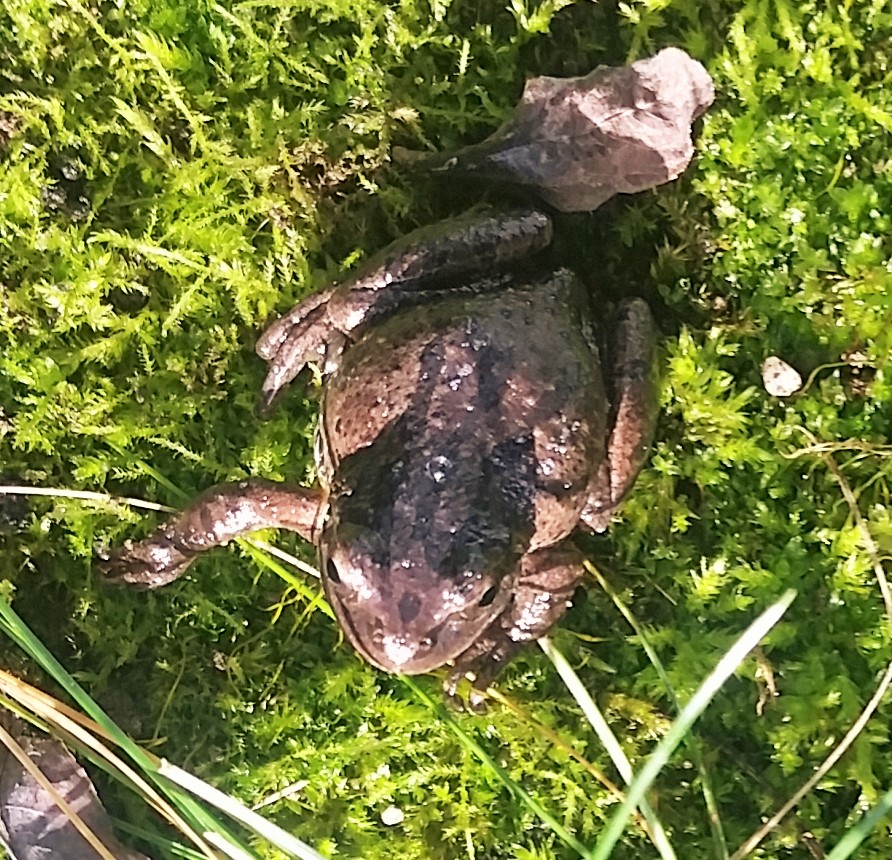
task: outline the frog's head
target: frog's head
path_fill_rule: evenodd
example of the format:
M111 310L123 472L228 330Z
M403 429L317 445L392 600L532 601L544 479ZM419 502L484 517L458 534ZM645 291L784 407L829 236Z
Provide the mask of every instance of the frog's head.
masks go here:
M391 532L389 541L379 530L338 518L336 512L329 518L320 540L320 557L327 595L351 644L371 663L387 671L408 674L426 673L451 661L471 647L512 601L514 574L524 549L505 528L490 529L471 519L454 531L439 533L435 527L420 541L415 528Z
M512 602L516 575L533 536L535 473L532 437L497 441L467 432L463 425L448 431L429 420L420 423L405 416L382 431L371 445L359 447L338 463L331 483L327 515L317 542L327 594L347 638L366 660L387 671L413 675L430 671L455 659L480 641L488 629Z

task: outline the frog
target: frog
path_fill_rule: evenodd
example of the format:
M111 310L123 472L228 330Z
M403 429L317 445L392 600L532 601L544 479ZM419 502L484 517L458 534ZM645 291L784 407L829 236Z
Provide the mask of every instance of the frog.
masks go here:
M212 486L150 536L108 554L102 569L109 581L153 589L179 578L200 553L262 528L287 528L316 546L324 590L346 639L367 662L389 673L416 675L449 667L442 685L447 702L459 709L485 711L486 690L520 649L545 635L563 615L584 575L583 556L574 539L578 531L604 532L646 460L657 411L654 319L642 298L624 298L611 313L597 312L585 285L572 270L543 260L553 235L552 217L537 207L502 212L477 212L413 231L386 248L353 275L302 300L262 333L255 350L269 365L260 396L260 412L269 413L285 389L310 364L322 374L322 391L315 447L317 486L304 487L255 478ZM466 676L472 683L466 701L457 692Z

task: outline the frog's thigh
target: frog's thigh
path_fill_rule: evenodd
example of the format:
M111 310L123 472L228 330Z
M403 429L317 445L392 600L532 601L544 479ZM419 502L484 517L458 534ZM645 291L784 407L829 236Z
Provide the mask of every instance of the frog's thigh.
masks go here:
M180 513L147 538L135 544L129 542L112 554L100 567L109 580L153 589L180 577L199 553L226 543L235 538L266 527L276 527L295 531L308 540L313 539L322 506L322 493L317 490L284 486L274 482L256 479L235 483L215 485L197 497Z
M613 425L609 429L606 458L590 483L588 499L581 516L582 522L594 531L603 531L608 526L613 512L631 488L646 459L654 428L658 406L658 391L655 364L655 327L650 310L642 300L634 299L622 303L617 311L614 329L614 341L610 350L611 364L609 371L612 382Z

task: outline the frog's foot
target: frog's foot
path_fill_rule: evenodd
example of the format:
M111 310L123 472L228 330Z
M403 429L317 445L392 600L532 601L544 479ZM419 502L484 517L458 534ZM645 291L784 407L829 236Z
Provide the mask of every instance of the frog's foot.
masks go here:
M119 549L103 553L98 568L110 584L124 584L143 589L154 589L167 584L182 576L197 553L177 545L173 536L168 529L163 529L148 539L135 543L129 540Z
M584 575L581 554L568 539L555 545L538 550L525 556L513 589L512 600L502 614L496 618L473 645L455 659L455 668L444 681L444 692L447 703L459 710L466 709L476 713L485 713L485 691L517 653L529 643L545 635L567 609L574 590ZM457 694L457 689L464 676L473 676L471 691L466 704Z
M466 711L480 715L487 713L486 691L491 684L513 657L526 643L484 638L457 659L455 667L447 676L443 684L444 698L449 707L458 712ZM471 679L471 688L466 700L458 694L458 688L465 677Z
M328 306L334 290L326 290L307 298L271 326L262 336L256 346L256 353L270 364L261 392L261 412L268 412L279 393L294 379L307 364L314 363L321 367L323 373L331 372L344 348L346 338L329 317Z

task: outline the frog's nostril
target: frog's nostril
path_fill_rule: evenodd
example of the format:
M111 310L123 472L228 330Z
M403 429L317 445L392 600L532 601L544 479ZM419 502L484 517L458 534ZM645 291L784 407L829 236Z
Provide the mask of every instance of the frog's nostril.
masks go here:
M418 595L411 593L404 593L399 601L398 607L400 618L403 623L407 624L414 620L419 614L421 606L421 601Z

